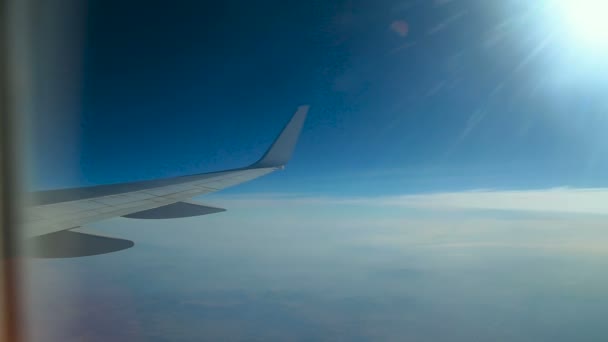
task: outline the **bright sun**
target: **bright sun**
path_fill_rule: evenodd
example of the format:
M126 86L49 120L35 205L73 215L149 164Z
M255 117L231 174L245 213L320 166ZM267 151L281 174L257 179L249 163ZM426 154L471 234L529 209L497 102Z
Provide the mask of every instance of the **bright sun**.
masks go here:
M579 42L594 50L608 50L608 0L555 0L556 5L561 17L565 22L566 26L565 29Z

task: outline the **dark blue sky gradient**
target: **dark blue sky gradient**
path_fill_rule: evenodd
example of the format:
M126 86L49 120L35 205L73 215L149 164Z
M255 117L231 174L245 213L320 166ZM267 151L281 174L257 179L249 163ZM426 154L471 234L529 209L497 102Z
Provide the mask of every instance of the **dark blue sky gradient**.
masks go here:
M607 186L605 130L608 126L605 97L606 71L597 67L596 60L580 55L557 34L559 24L547 22L540 11L524 1L489 2L483 1L300 1L224 2L188 1L89 1L85 36L81 110L77 125L78 145L74 153L54 153L78 163L57 163L35 177L34 185L39 188L108 183L180 175L240 166L258 159L299 104L311 104L311 112L289 170L229 191L306 191L340 194L377 194L481 188L538 188L558 186ZM66 151L60 122L35 126L43 151L34 157L40 166L48 162L49 150ZM394 21L407 21L410 30L404 35L390 29ZM66 168L80 167L76 176Z

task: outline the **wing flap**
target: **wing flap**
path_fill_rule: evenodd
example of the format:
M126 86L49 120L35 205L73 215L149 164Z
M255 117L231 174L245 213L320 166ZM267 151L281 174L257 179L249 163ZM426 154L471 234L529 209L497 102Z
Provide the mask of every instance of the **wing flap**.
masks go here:
M74 230L64 230L48 234L26 239L26 254L31 257L42 258L66 258L98 255L115 252L127 249L134 246L134 242L129 240L110 237L100 235L81 232Z
M125 215L122 217L137 219L168 219L189 217L206 215L226 211L226 209L208 206L189 201L182 201L159 207Z

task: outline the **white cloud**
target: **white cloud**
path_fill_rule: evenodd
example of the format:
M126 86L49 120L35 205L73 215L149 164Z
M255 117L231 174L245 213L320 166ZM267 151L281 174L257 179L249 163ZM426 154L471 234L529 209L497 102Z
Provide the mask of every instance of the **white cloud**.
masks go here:
M477 191L400 196L384 199L385 205L397 205L421 208L456 209L482 209L520 211L552 212L575 213L608 214L608 189L601 188L595 189L585 189L553 188L555 189L537 190L507 191Z
M308 195L286 194L260 195L252 194L241 196L215 196L228 205L242 204L248 206L285 205L354 205L400 207L416 209L447 210L495 210L537 212L590 214L608 214L608 188L550 188L552 189L503 191L493 190L480 190L423 194L410 194L393 196L363 197L315 196Z

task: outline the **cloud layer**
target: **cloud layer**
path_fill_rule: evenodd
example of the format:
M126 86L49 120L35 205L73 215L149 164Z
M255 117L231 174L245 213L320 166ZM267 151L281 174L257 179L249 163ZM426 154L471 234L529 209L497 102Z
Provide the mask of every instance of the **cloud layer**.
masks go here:
M158 339L183 340L290 340L541 341L580 341L580 330L585 332L583 340L601 341L605 334L604 318L608 313L608 276L606 272L608 250L607 217L602 206L608 198L608 189L559 189L516 191L483 190L462 192L373 197L331 197L291 194L214 195L199 200L229 208L226 213L171 220L138 220L116 218L91 225L102 233L136 241L135 247L121 253L71 260L33 260L29 265L30 322L38 324L27 328L38 340L49 340L49 331L55 333L57 342L83 335L87 340L145 340ZM511 214L515 211L550 212L542 215ZM507 214L479 210L505 210Z
M334 205L342 204L374 206L401 207L415 209L446 210L494 210L536 212L590 214L608 215L608 188L550 188L552 189L502 191L496 190L477 190L458 192L450 192L423 194L410 194L394 196L362 197L313 196L305 194L252 194L241 196L215 196L222 201L229 201L232 206L241 204L249 206L303 204Z

